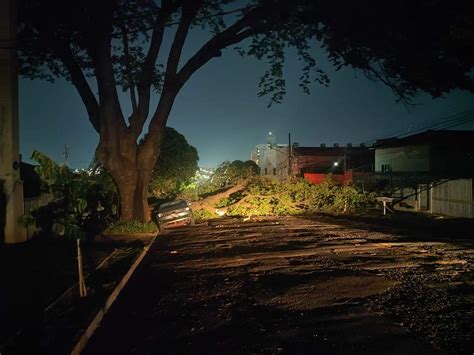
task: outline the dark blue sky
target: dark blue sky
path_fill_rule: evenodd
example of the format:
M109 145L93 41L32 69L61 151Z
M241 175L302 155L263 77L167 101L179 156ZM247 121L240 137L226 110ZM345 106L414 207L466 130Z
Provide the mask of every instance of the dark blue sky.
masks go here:
M199 152L201 166L215 166L224 160L249 159L251 151L256 144L264 143L269 131L274 132L278 142L286 143L290 131L294 140L305 146L339 143L343 145L349 142L356 144L396 133L405 132L425 122L430 122L452 113L458 112L474 103L474 95L462 92L455 92L442 99L433 100L427 96L420 96L414 100L419 106L408 110L404 105L396 103L392 92L382 84L369 81L361 74L351 69L344 69L338 72L332 71L324 55L320 51L317 58L330 77L331 83L328 88L313 84L311 96L304 94L298 87L298 81L300 65L294 53L289 49L286 66L287 94L283 103L267 109L268 97L257 98L259 77L266 70L266 63L249 58L242 58L232 50L226 50L221 58L216 58L194 75L179 94L169 118L168 125L178 129ZM21 152L27 161L33 149L37 149L63 162L62 152L66 143L70 148L70 166L79 168L86 167L91 160L99 138L87 119L86 112L74 87L60 79L53 84L35 80L20 79L20 124ZM185 52L189 53L202 42L203 35L198 34L193 36ZM129 109L128 94L122 96L125 108ZM455 128L474 129L473 123Z

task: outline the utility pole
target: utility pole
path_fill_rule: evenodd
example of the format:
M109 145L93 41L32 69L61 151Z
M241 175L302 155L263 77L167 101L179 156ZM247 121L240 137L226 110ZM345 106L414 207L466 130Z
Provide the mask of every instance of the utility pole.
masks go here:
M291 176L292 174L292 152L291 137L291 133L288 133L288 176Z
M70 149L68 145L69 144L65 144L65 145L64 149L63 154L65 161L66 166L68 166L68 161Z
M6 244L12 244L27 241L26 229L19 226L17 222L19 217L24 214L23 183L20 178L19 132L18 103L18 68L16 49L16 25L17 9L15 0L0 0L0 7L0 188L3 184L3 189L0 194L4 196L2 206L0 206L0 235Z

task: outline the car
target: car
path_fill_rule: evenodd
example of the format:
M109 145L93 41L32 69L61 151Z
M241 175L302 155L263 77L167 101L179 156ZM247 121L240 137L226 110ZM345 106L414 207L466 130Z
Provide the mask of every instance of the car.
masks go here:
M194 225L195 223L192 210L189 203L184 200L177 200L165 203L159 206L158 213L156 218L160 233L164 233L168 228L183 225Z

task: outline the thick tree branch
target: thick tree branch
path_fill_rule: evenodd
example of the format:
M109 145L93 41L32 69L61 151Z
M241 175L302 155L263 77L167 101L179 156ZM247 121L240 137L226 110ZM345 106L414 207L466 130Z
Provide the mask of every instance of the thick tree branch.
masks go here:
M259 7L251 10L235 23L213 37L198 50L187 62L178 73L177 79L180 88L189 79L192 74L214 57L219 56L221 50L233 44L239 43L239 42L256 34L270 30L273 26L268 22L262 20L262 15L264 12L264 7Z
M238 13L242 13L242 11L248 10L253 8L255 7L244 6L246 7L241 7L233 10L218 12L211 15L204 16L195 18L195 21L201 21L210 19L218 17L222 17L235 14ZM138 30L126 30L126 34L137 34L135 33L150 31L154 29L154 27L149 27L151 28L147 28ZM123 31L118 31L113 34L114 39L115 38L119 38L123 35ZM166 22L166 27L170 27L172 26L179 25L180 22L168 22L167 24Z
M178 64L185 36L189 28L186 28L186 22L182 22L182 33L178 35L179 27L175 36L176 48L176 54L172 59L170 54L171 68L167 66L167 79L164 85L161 97L155 112L151 120L147 136L152 139L145 139L143 149L147 149L146 146L154 144L154 139L165 126L173 103L179 90L194 72L200 68L212 58L219 55L221 50L227 47L253 35L268 30L271 26L265 23L259 23L258 20L262 16L263 8L254 8L233 24L210 39L195 55L191 57L178 73L175 72Z
M79 65L75 59L71 50L68 44L63 43L58 46L58 54L69 73L72 81L78 92L85 106L88 113L89 119L95 129L99 134L100 128L99 105L96 98L91 89Z
M150 46L143 64L137 89L138 93L138 104L137 111L133 113L131 118L130 118L132 134L137 138L141 133L143 129L143 126L149 114L150 92L152 83L152 79L156 61L158 57L161 48L165 26L171 14L176 10L177 4L170 0L164 0L161 8L157 16L151 39Z
M124 54L125 66L126 77L130 92L130 96L133 114L137 111L137 100L135 92L135 84L134 86L132 71L130 65L130 57L129 48L128 35L126 35L124 30L123 38L122 38Z
M182 50L190 27L199 9L203 2L203 0L188 0L183 4L182 9L181 19L175 34L170 51L168 58L166 69L165 82L165 87L176 76L179 63L181 56Z
M220 34L209 41L192 57L188 61L178 73L177 80L179 87L182 87L191 76L195 72L213 58L221 55L220 54L221 50L233 44L235 44L258 33L255 29L249 28L234 34L221 32Z
M111 37L113 28L112 21L116 3L112 0L99 3L94 14L94 20L96 33L93 42L93 48L91 52L94 61L99 95L99 101L101 112L101 131L103 126L109 130L125 130L126 126L118 96L117 91L112 58Z
M261 14L263 9L259 8L255 8L247 13L244 17L215 36L211 39L192 57L188 61L176 75L174 71L177 67L183 44L180 42L186 38L178 38L177 42L178 59L176 56L170 60L175 60L168 77L168 82L165 80L163 92L155 112L150 122L149 131L145 140L141 149L148 150L147 146L155 144L155 139L165 126L174 101L180 89L193 73L201 67L208 61L219 54L221 50L246 38L269 29L269 25L264 24L260 24L256 21ZM187 32L187 28L181 31ZM167 72L171 68L167 66Z

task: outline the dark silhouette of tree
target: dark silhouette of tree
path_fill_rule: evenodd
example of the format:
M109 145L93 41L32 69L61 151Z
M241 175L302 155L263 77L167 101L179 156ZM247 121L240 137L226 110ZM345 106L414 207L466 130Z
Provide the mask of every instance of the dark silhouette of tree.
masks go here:
M244 162L242 168L246 175L250 176L251 175L259 175L260 173L260 169L258 165L253 161L252 160L248 160Z
M215 171L211 179L211 183L218 187L222 187L227 186L234 184L239 180L248 178L254 175L259 175L260 169L258 165L254 162L250 160L244 162L240 160L234 160L233 162L225 161L220 164Z
M198 169L198 162L199 158L196 148L190 145L184 136L172 128L166 126L163 138L160 155L154 167L150 184L150 189L154 195L161 198L175 195L179 192L183 184L189 181L195 174Z
M20 70L25 76L50 80L63 76L75 86L86 108L90 121L101 137L95 154L117 183L121 199L121 216L123 220L147 218L147 188L158 157L165 127L176 96L193 74L212 59L220 56L225 48L234 48L243 56L251 56L269 61L269 68L261 78L259 95L270 95L270 103L281 101L285 95L284 64L286 47L295 47L302 64L300 87L307 93L312 80L327 86L329 79L312 56L312 44L316 39L338 70L346 65L356 68L372 79L381 81L390 87L399 99L406 100L422 90L436 97L457 88L473 91L473 79L469 76L473 62L473 12L470 0L421 0L417 1L339 0L324 1L304 0L263 0L243 1L221 0L90 0L74 1L52 0L19 0ZM189 58L183 58L182 51L192 26L209 29L210 39ZM117 86L129 92L132 112L125 113L118 98ZM170 51L162 53L163 34L171 30L173 37ZM149 107L152 89L160 95L157 107ZM139 142L148 121L149 125L143 140ZM94 93L92 77L99 93Z

